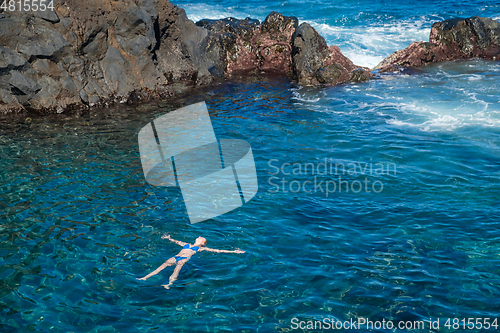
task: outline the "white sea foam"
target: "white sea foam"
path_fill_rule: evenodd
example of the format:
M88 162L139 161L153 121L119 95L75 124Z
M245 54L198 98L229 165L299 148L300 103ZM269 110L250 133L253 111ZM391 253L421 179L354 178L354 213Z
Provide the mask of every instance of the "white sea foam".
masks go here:
M246 12L243 12L236 7L229 7L221 5L215 4L202 4L199 3L195 4L188 4L182 5L183 10L184 8L189 19L195 22L204 19L221 19L229 17L234 17L239 19L243 19L250 16L250 17L258 19L263 19L260 17L256 17Z
M491 98L480 92L457 89L450 99L444 98L432 98L433 92L429 91L429 100L424 100L416 96L414 100L409 95L403 100L397 98L389 94L385 95L383 93L375 95L370 93L364 95L373 99L369 100L356 102L355 109L360 110L362 114L371 113L379 117L384 118L386 123L393 126L417 128L424 131L452 131L462 127L471 126L500 127L500 110L497 103L492 104L487 98Z
M498 86L496 78L498 74L491 77L492 72L500 73L500 66L495 63L485 63L474 61L466 63L449 63L437 64L434 70L420 80L413 76L408 78L402 75L384 77L380 85L346 85L342 87L342 94L333 96L323 90L295 88L291 89L293 102L319 112L332 112L338 114L364 114L368 111L379 117L383 117L386 123L392 126L417 128L426 131L446 131L472 125L500 127L500 101L496 94ZM328 44L340 46L342 52L356 64L372 68L387 56L396 51L405 48L412 42L422 40L427 41L432 23L439 20L438 16L430 15L415 21L405 21L386 23L361 25L352 27L329 24L319 20L305 20L310 24L326 39ZM189 18L195 21L205 18L216 19L231 17L242 19L249 16L263 21L266 11L237 6L231 7L215 4L188 4L182 6L186 11ZM354 103L345 101L343 94L349 95L353 93L367 96ZM327 98L335 107L331 108L322 103ZM429 98L422 98L422 91L428 91ZM500 20L500 16L494 15L494 19ZM484 75L487 66L488 76ZM350 105L347 109L343 102ZM395 81L383 84L388 80Z
M474 92L464 91L464 94L469 97L469 98L473 103L483 108L482 112L487 110L490 103L487 102L481 99L478 99L477 96L477 92Z
M356 64L372 68L389 55L398 50L404 48L414 41L423 40L428 40L430 30L431 20L423 18L422 20L397 22L390 24L385 24L366 26L353 27L335 26L313 20L301 20L301 22L307 22L317 30L327 41L328 45L335 45L339 46L344 54ZM186 11L188 17L195 22L205 18L212 19L220 19L228 17L233 17L241 19L248 17L256 18L262 21L266 17L261 14L265 11L258 11L259 15L250 9L245 9L238 6L231 7L215 4L186 4L182 6Z
M374 97L379 99L383 99L384 101L385 97L382 97L377 95L366 93L366 96Z
M473 81L480 80L484 77L482 75L474 74L468 76L468 80Z
M405 126L416 127L424 131L447 130L451 131L463 125L462 121L461 121L455 117L448 115L443 116L438 116L436 117L421 123L417 123L406 121L401 121L396 118L385 120L389 124L399 126Z
M372 68L389 55L396 51L407 47L411 42L423 40L427 41L429 37L431 22L430 20L420 20L418 21L406 21L390 24L384 24L376 26L347 27L341 26L333 26L324 23L313 21L306 21L318 31L327 41L329 45L336 45L340 47L343 54L353 61L355 64Z
M325 97L325 93L321 91L318 91L314 90L310 92L306 91L302 92L301 91L303 87L298 87L300 88L293 88L289 90L292 92L292 99L293 99L299 102L308 103L315 103L319 101L323 98Z
M393 113L389 114L380 112L378 114L387 118L386 123L391 125L415 127L425 131L451 131L461 127L476 125L491 127L500 127L500 112L496 111L486 111L488 103L485 103L483 110L466 105L456 109L449 109L445 107L440 108L416 107L409 105L401 105L397 108L401 111L401 114Z

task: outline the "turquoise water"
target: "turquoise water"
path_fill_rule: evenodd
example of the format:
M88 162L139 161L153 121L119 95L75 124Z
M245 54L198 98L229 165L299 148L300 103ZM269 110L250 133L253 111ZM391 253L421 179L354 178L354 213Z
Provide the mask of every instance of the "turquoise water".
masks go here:
M458 332L443 326L447 318L500 318L500 213L500 62L472 60L431 65L406 75L383 75L369 82L331 87L300 87L280 77L233 81L196 91L178 99L141 105L124 105L74 114L0 116L0 332L7 332L236 332L268 332L292 330L292 319L308 320L365 318L398 322L439 319L442 332ZM206 222L190 225L180 192L148 185L143 178L136 133L147 123L170 110L206 100L217 137L241 139L252 144L260 190L250 202L229 213ZM200 235L207 238L209 247L224 249L242 248L246 254L197 253L187 264L170 290L162 288L172 271L171 267L147 281L137 281L179 250L177 246L160 238L165 232L182 241L191 242ZM360 329L343 331L389 332L398 330ZM327 182L341 186L326 194ZM322 163L335 166L324 175ZM313 186L315 176L322 189Z

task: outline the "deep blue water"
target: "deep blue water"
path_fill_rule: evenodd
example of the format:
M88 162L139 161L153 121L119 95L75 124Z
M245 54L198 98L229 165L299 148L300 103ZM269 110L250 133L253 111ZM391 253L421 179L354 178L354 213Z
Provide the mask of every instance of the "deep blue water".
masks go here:
M389 55L395 51L407 47L411 42L421 40L428 41L430 30L432 23L446 19L458 17L482 16L496 19L500 19L500 4L496 1L479 1L455 0L447 1L415 0L403 1L389 0L383 1L361 0L326 1L308 1L292 0L284 1L250 0L244 2L231 0L205 1L182 0L173 2L186 10L188 17L195 21L205 18L217 19L231 16L242 19L246 17L256 18L262 21L272 11L277 11L285 15L295 16L302 22L307 22L317 29L330 45L334 44L340 47L343 53L357 64L372 68Z
M252 78L246 81L233 81L194 92L175 100L132 106L124 105L82 113L47 116L25 115L0 117L0 332L87 332L268 332L292 330L292 319L308 320L366 318L371 320L416 321L440 318L441 332L459 332L443 327L447 318L500 318L500 93L500 62L472 60L431 65L408 75L384 75L369 82L331 87L300 87L283 78ZM260 190L252 200L236 210L205 222L190 225L180 192L149 185L143 178L136 133L147 123L170 110L205 100L218 137L242 139L252 144ZM373 30L396 44L394 28L400 18L404 27L421 24L422 31L430 27L433 18L479 15L500 17L498 5L469 2L439 2L432 7L421 2L398 5L392 2L336 2L305 4L286 2L283 6L269 1L230 5L229 1L203 5L192 2L185 6L189 15L213 14L263 18L273 9L340 30L341 42L356 53L356 36L373 36ZM136 281L179 251L177 246L160 238L165 233L189 243L199 236L207 237L209 247L224 249L242 248L247 254L198 253L188 262L170 291L162 288L172 271L171 267L147 281ZM316 176L316 182L347 182L349 189L327 193L311 186ZM325 163L343 166L324 175L316 169ZM368 55L383 58L387 44ZM357 329L350 332L382 331Z

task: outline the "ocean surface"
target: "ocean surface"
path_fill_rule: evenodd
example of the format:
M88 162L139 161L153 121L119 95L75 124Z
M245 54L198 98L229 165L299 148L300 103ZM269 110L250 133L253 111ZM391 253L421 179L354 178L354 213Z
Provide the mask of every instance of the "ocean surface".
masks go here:
M302 331L293 323L321 320L342 322L362 318L376 322L410 323L425 321L425 328L406 330L373 327L336 330L347 332L480 332L478 324L468 330L446 325L447 320L490 318L490 332L499 331L500 313L500 62L473 59L436 64L412 71L409 75L382 75L368 82L328 87L301 87L281 77L253 77L204 88L172 100L138 105L122 105L80 113L40 116L35 114L0 117L0 332L275 332ZM240 208L208 221L190 225L180 191L149 185L143 177L137 140L138 130L154 119L179 107L206 100L217 137L243 139L252 145L260 188L255 197ZM500 5L491 1L331 1L327 2L229 1L201 2L179 1L190 19L252 16L261 20L273 10L307 21L358 65L373 67L386 56L416 40L427 40L432 22L453 17L485 16L500 19ZM179 251L179 246L160 238L165 234L189 243L199 236L208 238L208 247L227 250L241 248L246 254L198 253L186 264L170 290L162 288L172 272L172 266L146 281L137 281ZM439 329L428 328L439 319Z

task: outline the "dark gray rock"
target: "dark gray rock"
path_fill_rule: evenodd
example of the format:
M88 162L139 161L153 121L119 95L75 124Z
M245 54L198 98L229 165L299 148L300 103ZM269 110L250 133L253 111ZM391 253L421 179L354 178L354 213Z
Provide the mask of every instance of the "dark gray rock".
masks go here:
M363 68L360 68L353 70L351 73L350 81L353 82L362 82L367 81L373 77L374 75L368 70Z
M128 93L130 93L133 89L133 82L130 81L126 72L130 65L129 61L121 54L120 50L110 45L104 58L101 62L105 82L113 95L119 98L126 98Z
M29 98L33 98L37 92L41 89L40 85L35 81L16 70L12 70L10 73L10 78L9 83L14 89L18 95L25 95Z
M100 30L93 35L88 38L85 44L81 46L80 52L88 57L92 61L98 61L103 59L106 53L108 45L107 36L107 31Z
M292 69L294 77L298 80L299 83L307 84L311 84L316 72L323 66L323 62L328 55L328 46L324 38L319 35L316 30L307 23L302 23L295 31L292 37Z
M151 16L144 10L137 7L133 7L117 14L117 19L115 25L116 40L123 50L131 55L138 56L149 52L156 44L155 33Z
M216 67L223 71L223 65L219 51L219 46L217 43L218 37L204 28L196 25L191 21L187 17L184 10L176 7L177 11L170 11L168 14L164 33L159 35L159 46L156 52L158 60L158 69L165 77L167 84L180 83L193 86L205 84L212 82L214 78L209 69ZM160 32L164 31L160 28Z
M302 84L308 85L320 83L321 84L335 85L349 81L362 81L362 78L370 79L373 75L367 69L363 69L362 74L352 72L361 68L353 64L348 58L343 55L338 47L334 46L329 47L323 37L318 34L316 30L306 23L302 23L295 31L292 37L292 77Z
M2 89L0 87L0 104L10 104L17 103L17 99L11 94L10 90Z
M51 10L47 9L44 11L39 10L37 11L32 11L33 15L34 15L47 21L51 23L58 23L60 20L58 16L54 10Z
M284 16L280 13L272 11L266 18L262 25L261 31L264 33L268 32L271 33L280 33L286 31L289 26L293 27L294 29L298 27L298 19L293 16Z
M242 38L248 40L253 36L254 31L260 27L260 20L248 18L241 20L234 18L230 17L223 19L217 20L213 20L207 19L201 20L196 23L197 26L205 28L210 31L217 33L229 33Z
M37 18L32 18L32 22L27 23L22 29L21 32L18 36L17 51L28 59L39 57L56 57L64 52L63 48L69 44L67 42L59 31L50 27L48 23L41 19Z
M338 82L342 74L345 70L343 67L336 63L333 63L333 64L326 66L321 67L314 72L314 77L317 81L318 83L325 84L332 84Z
M429 42L435 44L439 44L444 47L451 48L456 44L458 45L461 53L467 57L491 57L497 55L499 51L500 37L500 22L492 19L475 16L467 19L455 19L434 23L432 26Z
M0 88L0 112L4 113L7 112L19 112L25 109L24 108L24 107L20 104L15 96L11 94L10 87L7 91L7 89Z
M11 50L4 47L0 46L0 73L6 73L13 69L18 69L26 64L26 60L20 56L17 52Z

